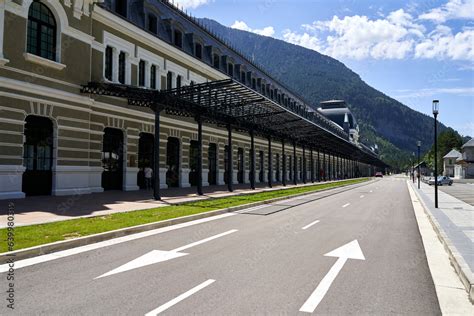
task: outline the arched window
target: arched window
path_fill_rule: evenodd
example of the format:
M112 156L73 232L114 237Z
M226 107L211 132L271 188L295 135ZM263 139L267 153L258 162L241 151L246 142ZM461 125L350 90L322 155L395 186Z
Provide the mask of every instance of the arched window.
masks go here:
M29 8L28 19L27 50L29 53L51 60L56 61L56 34L57 28L55 19L49 8L45 5L38 1L34 1Z

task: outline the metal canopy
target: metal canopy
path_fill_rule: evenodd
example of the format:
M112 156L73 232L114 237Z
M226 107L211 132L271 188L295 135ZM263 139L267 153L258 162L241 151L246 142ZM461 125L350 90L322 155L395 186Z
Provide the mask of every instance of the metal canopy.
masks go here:
M389 167L372 153L356 146L347 140L347 134L337 125L316 112L303 111L295 105L289 106L281 105L247 86L232 79L226 79L161 91L127 85L107 83L92 82L82 88L82 92L85 93L126 98L130 105L148 107L155 111L165 110L169 114L173 115L198 117L207 122L219 124L231 125L233 129L244 131L252 131L263 136L297 143L297 144L380 167Z

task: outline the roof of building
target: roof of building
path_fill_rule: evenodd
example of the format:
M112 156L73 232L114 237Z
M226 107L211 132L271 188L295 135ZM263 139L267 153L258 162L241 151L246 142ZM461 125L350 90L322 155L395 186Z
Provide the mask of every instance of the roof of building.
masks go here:
M463 149L469 147L474 147L474 138L472 138L462 146Z
M336 123L338 126L343 127L347 118L349 125L349 129L354 129L357 127L357 123L356 119L350 110L347 106L344 100L332 100L328 101L324 101L320 103L320 107L317 110L332 121Z
M450 152L443 157L444 159L449 158L457 158L462 156L462 154L458 151L456 149L452 149Z

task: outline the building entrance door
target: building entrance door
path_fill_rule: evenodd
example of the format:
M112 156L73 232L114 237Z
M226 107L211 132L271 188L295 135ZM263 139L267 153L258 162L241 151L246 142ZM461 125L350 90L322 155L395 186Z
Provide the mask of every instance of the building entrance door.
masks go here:
M50 195L52 190L52 170L53 148L53 123L47 118L32 116L27 116L24 133L25 134L24 153L24 165L26 169L22 178L22 190L26 196L43 195Z
M189 158L189 166L190 170L189 175L189 182L191 186L197 186L197 179L198 173L197 175L198 155L198 142L194 140L193 139L190 143Z
M103 140L102 163L103 168L102 177L102 187L106 190L121 190L123 186L123 134L121 130L112 128L105 128L104 133Z
M237 174L238 183L242 184L243 182L244 184L244 157L243 148L238 148L238 176Z
M167 143L167 157L166 161L167 165L166 180L168 187L179 187L179 174L180 162L179 164L180 158L180 146L179 139L174 137L169 137Z
M137 184L141 189L145 189L146 187L145 183L144 170L147 167L154 168L153 163L154 165L154 138L153 134L147 133L140 133L139 143L138 158L138 163L139 171L137 177ZM155 170L152 171L155 173Z
M215 143L211 143L210 145L209 143L208 154L208 166L209 170L208 179L209 185L216 185L217 183L217 146Z

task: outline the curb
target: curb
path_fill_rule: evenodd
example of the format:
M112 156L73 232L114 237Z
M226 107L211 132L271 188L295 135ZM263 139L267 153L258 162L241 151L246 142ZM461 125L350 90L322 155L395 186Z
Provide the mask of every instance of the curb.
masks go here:
M141 225L123 228L116 230L91 235L69 240L65 240L18 250L11 252L0 253L0 264L4 264L13 258L17 261L31 258L60 251L78 247L111 239L152 230L214 216L271 203L292 198L331 190L351 186L355 188L375 182L375 179L355 184L347 184L336 187L285 196L262 201L245 204L228 208L180 217Z
M443 229L439 224L435 217L432 215L430 210L426 203L412 183L410 183L414 191L422 205L425 213L427 216L432 226L449 257L451 264L464 286L466 291L471 302L474 303L474 276L471 272L469 267L462 256L446 234Z

